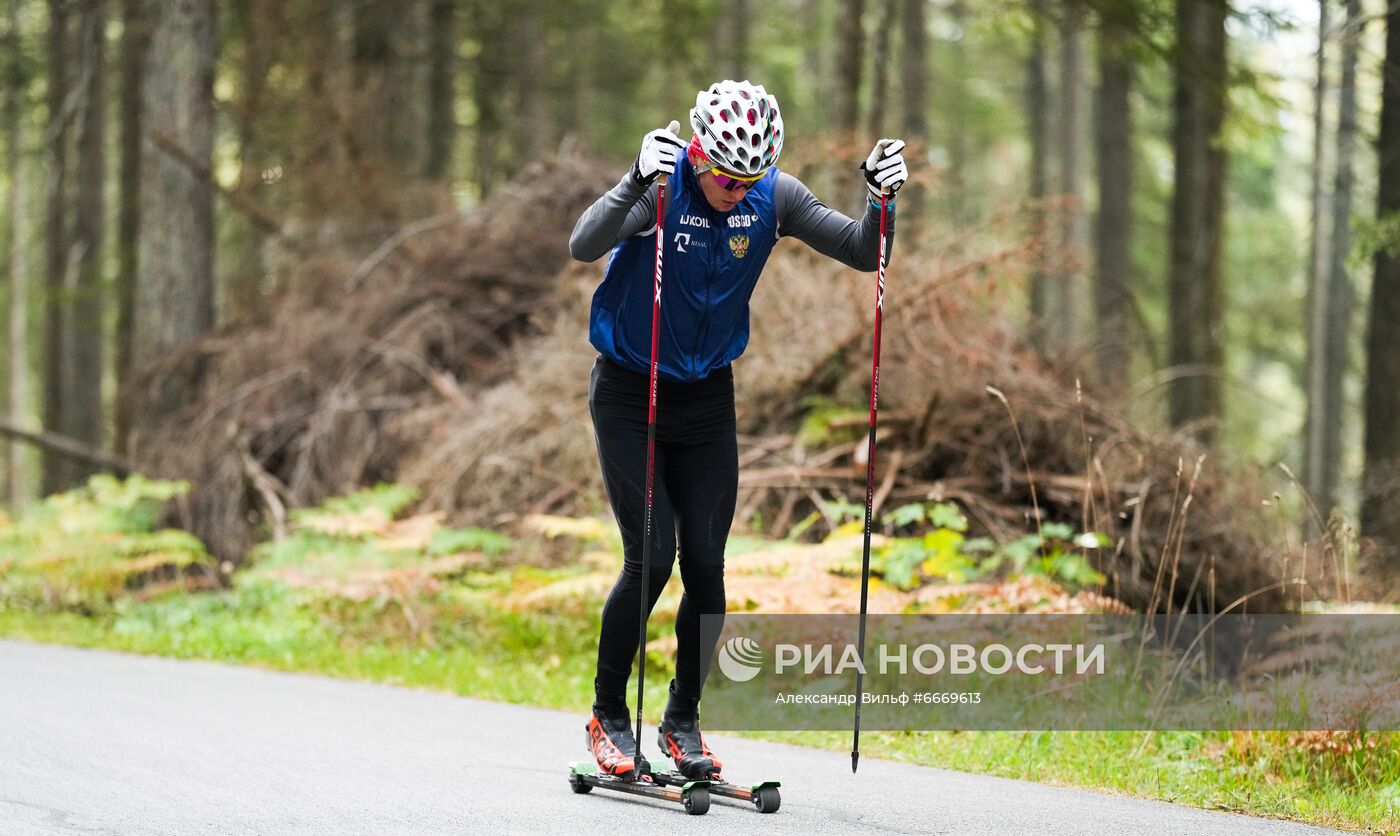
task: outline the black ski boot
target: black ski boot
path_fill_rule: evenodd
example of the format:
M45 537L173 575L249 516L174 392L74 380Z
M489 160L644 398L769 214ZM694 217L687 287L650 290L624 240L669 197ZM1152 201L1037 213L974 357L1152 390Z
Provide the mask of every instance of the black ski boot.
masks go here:
M636 741L625 710L617 716L605 715L595 706L587 726L587 747L594 756L600 772L631 781L640 779L650 774L650 766L643 757L639 768L633 757L637 751Z
M722 781L720 774L722 763L708 748L699 730L698 715L678 717L667 712L658 728L658 745L674 762L678 771L691 780L705 779Z

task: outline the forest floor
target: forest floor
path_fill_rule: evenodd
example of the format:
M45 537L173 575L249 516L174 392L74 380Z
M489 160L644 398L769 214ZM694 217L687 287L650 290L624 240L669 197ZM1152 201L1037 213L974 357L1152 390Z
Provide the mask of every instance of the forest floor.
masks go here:
M322 674L586 713L590 699L599 610L621 562L609 523L599 518L539 517L511 537L479 529L448 529L437 514L401 515L414 495L393 485L296 514L290 535L264 546L219 589L200 589L195 575L152 581L152 567L199 564L205 557L179 557L180 549L197 547L166 532L133 533L133 527L153 527L133 496L109 485L85 499L54 500L13 523L0 518L0 636ZM1307 736L1281 732L865 732L861 750L870 756L1375 833L1400 834L1400 734ZM858 536L829 536L823 543L776 542L737 537L731 544L731 608L747 611L796 612L850 611L858 583L842 569ZM1111 612L1116 602L1062 579L1029 572L974 578L958 584L934 577L911 580L890 560L874 583L872 611L1032 612ZM680 591L676 577L657 608L650 630L647 705L662 706L674 654L673 615ZM845 752L850 744L848 732L748 733L755 737ZM933 531L955 531L958 518L945 516ZM928 553L917 571L943 572ZM149 575L133 585L133 562Z

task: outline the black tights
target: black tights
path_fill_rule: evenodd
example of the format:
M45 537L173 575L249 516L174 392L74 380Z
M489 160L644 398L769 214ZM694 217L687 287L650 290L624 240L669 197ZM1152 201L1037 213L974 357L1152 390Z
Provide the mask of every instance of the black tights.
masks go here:
M700 615L725 613L724 550L735 508L738 473L733 380L728 366L700 381L688 383L660 380L658 384L651 565L649 574L648 615L669 580L679 544L680 569L684 590L676 619L677 657L670 707L673 713L695 713L713 649L714 629L702 636ZM600 357L591 374L589 400L606 491L623 538L624 567L602 610L595 697L598 707L616 710L625 704L628 680L639 643L641 572L644 534L648 377Z

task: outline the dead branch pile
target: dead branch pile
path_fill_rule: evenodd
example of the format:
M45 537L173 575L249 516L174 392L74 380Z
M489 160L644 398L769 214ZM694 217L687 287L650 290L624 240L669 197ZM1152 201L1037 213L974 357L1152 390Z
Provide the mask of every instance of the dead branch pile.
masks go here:
M1274 611L1299 601L1297 578L1305 575L1316 585L1333 581L1318 552L1308 560L1287 544L1287 526L1265 504L1276 487L1259 469L1239 461L1202 458L1202 450L1181 435L1139 429L1125 420L1123 397L1106 398L1076 384L1074 370L1082 358L1063 354L1052 366L1021 342L1013 320L997 309L1007 303L1004 281L1015 280L1038 254L1034 242L1003 235L966 240L947 250L897 254L887 282L885 342L882 347L880 463L876 500L890 508L909 501L953 499L966 510L975 527L1003 542L1037 529L1037 521L1061 521L1107 535L1111 545L1089 555L1109 580L1105 592L1139 610L1220 610L1243 598L1235 610ZM740 519L755 511L781 532L809 511L817 500L840 496L863 504L873 282L800 253L771 267L755 300L755 341L741 377L754 391L740 426L752 434L741 480ZM813 394L853 408L827 421L832 430L854 425L846 445L806 449L793 434Z
M593 168L574 160L535 166L473 214L400 240L392 252L376 251L368 259L324 256L306 264L265 321L231 324L144 373L148 387L184 382L183 406L164 414L138 417L130 457L146 472L190 479L194 484L186 521L217 556L237 563L255 541L260 520L277 532L288 507L311 505L369 483L395 479L417 451L435 448L491 402L489 388L511 373L512 346L565 301L556 291L560 270L568 260L567 240L577 215L611 183ZM390 429L397 417L427 410L441 422L416 423L408 434Z
M237 560L252 541L257 517L276 525L286 506L305 505L377 480L398 480L420 487L426 507L446 510L454 523L506 525L526 514L598 511L605 509L586 401L588 374L594 355L586 340L588 301L603 266L569 264L565 244L576 217L609 183L578 163L554 163L502 192L503 198L460 222L406 242L352 293L344 289L356 262L310 264L270 321L225 329L166 365L197 372L198 395L187 407L158 421L140 440L138 462L157 473L195 479L192 522L215 553ZM1254 469L1200 456L1187 440L1129 425L1118 404L1075 387L1072 355L1050 367L1021 343L1005 309L1019 294L1005 292L1043 253L1014 214L938 249L898 245L890 274L881 380L880 502L887 508L909 500L953 499L966 508L975 527L1000 539L1014 538L1051 519L1108 535L1112 545L1094 553L1112 596L1136 608L1218 610L1247 595L1248 611L1274 611L1300 599L1295 576L1331 583L1323 556L1290 553L1281 523L1260 505L1274 490ZM826 498L864 499L864 423L874 282L786 240L776 250L753 301L752 345L736 366L741 430L740 526L759 520L766 533L782 534ZM850 409L828 420L827 437L815 446L797 433L815 398Z

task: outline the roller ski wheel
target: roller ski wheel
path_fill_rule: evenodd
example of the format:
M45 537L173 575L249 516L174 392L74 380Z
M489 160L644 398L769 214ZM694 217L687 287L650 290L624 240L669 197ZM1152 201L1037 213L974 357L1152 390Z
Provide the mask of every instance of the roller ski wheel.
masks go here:
M758 812L762 814L775 813L781 806L781 796L778 787L774 786L762 786L753 792L752 800Z
M710 808L709 781L685 781L670 786L653 779L653 775L642 771L637 779L619 777L599 772L595 763L581 761L570 764L569 785L574 793L582 795L598 789L640 796L678 804L690 815L704 815Z
M709 795L751 802L759 813L767 814L776 812L781 807L780 781L766 781L748 785L738 784L723 779L713 772L706 788ZM669 787L680 787L691 782L686 777L677 771L671 771L653 773L657 784Z
M710 795L708 789L704 787L695 787L682 791L682 801L685 811L690 815L704 815L710 809Z

